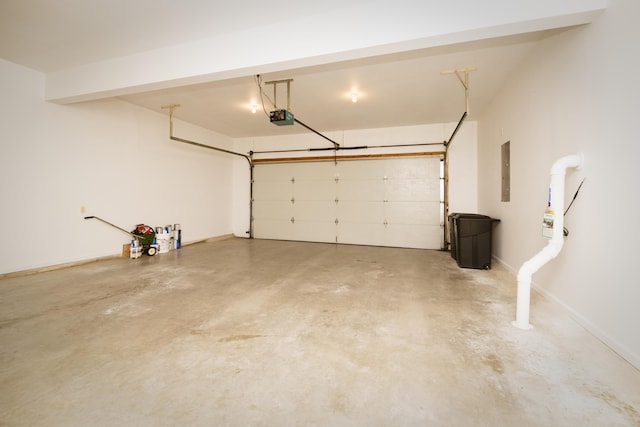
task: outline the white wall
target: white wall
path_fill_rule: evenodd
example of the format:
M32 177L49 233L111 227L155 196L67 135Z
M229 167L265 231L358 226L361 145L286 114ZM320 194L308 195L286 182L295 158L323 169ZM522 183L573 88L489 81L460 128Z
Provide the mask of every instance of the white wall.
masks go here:
M606 12L592 23L549 38L514 74L494 101L490 110L480 118L478 131L479 151L479 209L503 220L495 232L494 254L514 272L547 243L541 236L542 215L546 201L550 167L557 158L581 151L585 157L584 169L567 174L566 199L568 204L583 177L586 181L565 222L570 234L560 255L534 275L534 288L563 305L586 327L634 365L640 368L640 309L640 282L634 268L640 254L638 249L636 217L640 206L637 186L640 180L637 164L640 152L636 125L639 111L640 87L636 81L640 68L637 53L640 37L636 27L640 9L640 2L611 0ZM511 203L500 202L500 145L511 140ZM531 321L535 326L535 304Z
M0 248L0 274L121 253L122 244L130 241L127 235L94 220L83 220L84 215L97 215L130 231L140 222L154 226L181 223L185 242L231 233L231 213L233 160L227 155L169 140L167 116L114 99L64 106L43 101L44 75L0 59L0 127L1 131L0 182L2 241ZM232 139L177 121L174 128L176 136L227 147L232 147Z
M477 161L477 122L465 121L451 145L449 153L450 195L450 212L477 212L477 187L476 183ZM322 133L344 147L430 143L440 143L448 139L458 122L450 123L400 127L327 132ZM310 132L272 137L250 138L239 138L235 140L235 151L244 154L262 151L332 147L332 143ZM234 223L233 228L235 236L247 236L246 232L249 228L249 172L248 163L242 159L237 159L234 165ZM338 155L414 152L432 152L445 150L442 145L388 148L372 148L365 150L346 150L338 152ZM334 151L323 151L263 154L255 154L254 159L333 155Z

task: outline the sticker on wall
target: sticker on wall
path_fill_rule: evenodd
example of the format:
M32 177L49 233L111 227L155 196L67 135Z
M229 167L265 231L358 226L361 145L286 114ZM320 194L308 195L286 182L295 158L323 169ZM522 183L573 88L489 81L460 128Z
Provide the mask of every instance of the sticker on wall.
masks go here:
M549 206L545 211L543 218L543 226L542 233L543 237L550 239L553 237L554 212Z

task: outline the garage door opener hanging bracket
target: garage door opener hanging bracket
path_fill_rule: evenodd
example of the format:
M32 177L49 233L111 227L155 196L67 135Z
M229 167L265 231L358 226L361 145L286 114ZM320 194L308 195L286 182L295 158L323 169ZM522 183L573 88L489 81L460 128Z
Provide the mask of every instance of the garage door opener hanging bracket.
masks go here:
M282 80L278 80L268 81L263 84L268 85L273 85L273 101L267 97L277 111L272 112L272 114L278 111L277 100L277 93L276 89L278 84L286 83L287 106L285 112L285 118L287 113L289 113L291 120L330 142L334 145L332 149L336 150L340 149L340 144L307 125L298 119L291 113L290 106L290 92L292 79L284 79ZM256 75L256 80L263 105L263 110L266 112L263 99L265 96L262 89L260 75ZM287 124L291 124L291 122L287 122ZM269 118L273 123L274 121Z
M468 115L469 111L469 72L477 71L477 67L467 67L462 69L457 69L442 71L441 75L455 74L460 82L464 88L465 94L465 110Z

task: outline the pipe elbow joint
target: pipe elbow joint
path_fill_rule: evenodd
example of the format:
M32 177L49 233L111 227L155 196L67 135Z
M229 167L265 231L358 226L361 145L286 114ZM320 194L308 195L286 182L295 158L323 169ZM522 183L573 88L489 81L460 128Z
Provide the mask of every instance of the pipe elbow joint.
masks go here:
M580 169L584 161L584 157L582 153L576 153L578 154L570 155L566 156L559 159L553 164L550 171L551 175L564 175L569 167Z
M531 276L543 266L556 257L560 252L564 242L562 238L558 240L552 239L547 246L546 246L537 254L532 258L523 264L517 274L517 281L522 281L527 280L531 283Z

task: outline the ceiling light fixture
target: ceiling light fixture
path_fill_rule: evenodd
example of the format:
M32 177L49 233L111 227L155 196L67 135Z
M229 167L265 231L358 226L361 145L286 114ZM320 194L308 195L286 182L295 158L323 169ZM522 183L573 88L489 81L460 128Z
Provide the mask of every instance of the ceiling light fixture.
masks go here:
M257 103L256 105L255 101L251 101L253 102L250 104L251 113L255 114L257 111Z
M351 99L353 103L357 103L359 95L360 94L355 91L351 93Z

